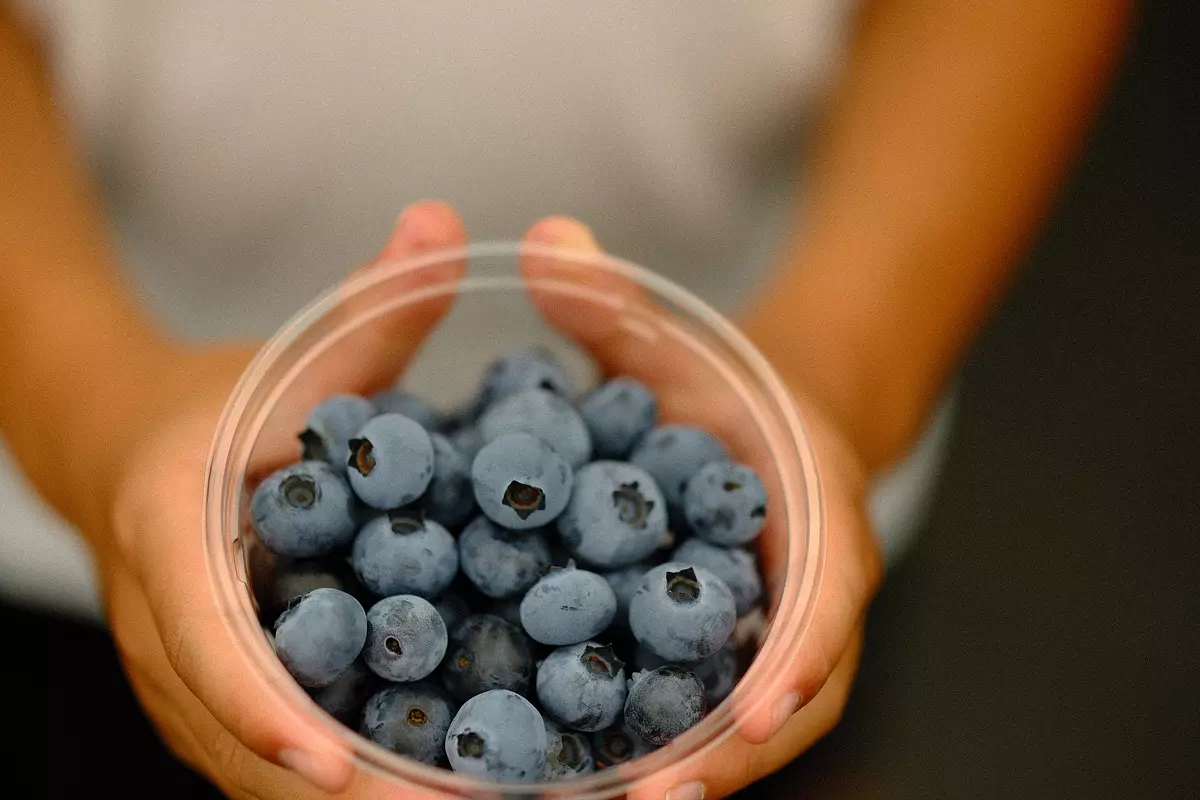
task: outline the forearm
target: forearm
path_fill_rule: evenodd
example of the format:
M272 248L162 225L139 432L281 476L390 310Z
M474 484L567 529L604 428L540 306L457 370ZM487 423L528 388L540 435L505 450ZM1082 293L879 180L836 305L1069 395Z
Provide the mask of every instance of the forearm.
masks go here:
M145 410L138 389L163 358L164 344L122 285L100 212L59 120L37 48L0 1L0 173L0 261L5 277L0 283L0 427L7 444L36 487L59 511L86 530L106 523L105 496L115 442L128 441Z
M821 131L809 205L784 269L756 306L747 328L785 374L805 387L845 431L870 468L880 468L901 454L915 437L963 351L1006 282L1080 140L1106 78L1119 53L1131 5L1127 0L995 3L944 3L903 0L877 3L863 20L853 47L851 65Z

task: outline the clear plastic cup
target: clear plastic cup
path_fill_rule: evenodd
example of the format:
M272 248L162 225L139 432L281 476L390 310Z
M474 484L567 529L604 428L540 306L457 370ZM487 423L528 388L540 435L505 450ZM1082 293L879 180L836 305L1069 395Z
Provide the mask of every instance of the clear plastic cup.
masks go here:
M817 472L804 428L787 390L761 354L725 318L683 288L647 270L613 257L530 244L496 243L426 254L362 271L304 308L267 343L239 381L218 425L208 464L204 525L209 575L241 659L280 704L325 726L346 745L361 766L399 789L434 791L453 797L566 796L596 800L620 796L669 765L702 757L735 731L738 718L782 693L782 667L804 644L820 582L825 534ZM698 424L722 438L735 458L755 466L768 490L768 524L758 543L769 599L768 624L755 659L728 699L668 746L636 760L564 784L493 784L405 759L344 728L309 699L276 658L258 620L249 578L260 547L248 519L249 497L258 479L299 457L296 436L311 405L338 391L367 393L386 387L403 373L402 386L451 409L467 403L487 363L497 356L530 343L546 347L564 360L580 383L597 377L588 350L599 353L606 372L630 373L652 384L660 396L660 421ZM405 357L420 342L419 353Z

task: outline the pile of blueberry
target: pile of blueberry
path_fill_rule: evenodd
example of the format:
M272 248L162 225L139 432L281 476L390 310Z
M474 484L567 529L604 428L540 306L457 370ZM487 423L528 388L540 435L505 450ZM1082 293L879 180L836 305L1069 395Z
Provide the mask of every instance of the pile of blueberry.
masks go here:
M322 708L382 746L419 761L501 781L563 780L621 763L671 742L728 695L746 667L747 654L735 646L737 621L761 614L762 583L755 554L744 547L758 535L766 519L766 490L751 468L734 463L721 443L695 426L656 425L657 400L643 384L624 376L611 379L575 402L563 366L541 350L523 349L492 364L470 409L448 421L415 396L393 388L371 398L336 395L313 410L301 435L301 460L270 475L253 493L250 516L263 549L251 565L257 604L280 661Z

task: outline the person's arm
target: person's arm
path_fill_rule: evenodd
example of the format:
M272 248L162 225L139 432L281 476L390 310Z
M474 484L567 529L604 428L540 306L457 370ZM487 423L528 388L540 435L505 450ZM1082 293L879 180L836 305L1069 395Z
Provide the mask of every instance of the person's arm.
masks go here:
M165 356L166 344L123 286L98 204L59 118L37 43L6 4L0 1L0 187L0 391L0 432L39 492L62 514L87 533L107 526L111 487L117 473L111 455L133 440L153 405L144 388Z
M914 439L964 350L1002 289L1053 198L1055 189L1078 147L1107 78L1120 55L1132 5L1130 0L1078 0L1007 2L885 0L867 5L852 48L849 69L832 100L813 163L810 205L785 268L750 316L749 332L786 376L806 388L842 428L871 469L896 459Z

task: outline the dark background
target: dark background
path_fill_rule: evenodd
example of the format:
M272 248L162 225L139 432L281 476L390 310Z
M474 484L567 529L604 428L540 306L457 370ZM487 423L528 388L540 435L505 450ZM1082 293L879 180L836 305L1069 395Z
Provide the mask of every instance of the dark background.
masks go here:
M912 552L890 575L870 618L865 662L842 726L789 768L743 793L746 798L1077 798L1193 797L1200 793L1200 700L1197 583L1200 549L1200 153L1198 4L1153 2L1145 5L1125 63L1084 155L1019 280L969 357L949 460L934 508ZM170 760L134 704L105 633L0 606L0 718L7 730L2 781L20 797L68 797L116 792L130 796L213 797L206 785Z

